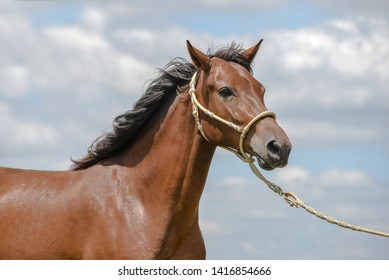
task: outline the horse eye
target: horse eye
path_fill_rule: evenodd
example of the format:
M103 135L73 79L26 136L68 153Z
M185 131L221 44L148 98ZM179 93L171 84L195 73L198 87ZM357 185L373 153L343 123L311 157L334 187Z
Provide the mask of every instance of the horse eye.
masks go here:
M234 96L234 92L229 88L227 87L223 87L219 89L219 94L222 98L226 99L230 97Z

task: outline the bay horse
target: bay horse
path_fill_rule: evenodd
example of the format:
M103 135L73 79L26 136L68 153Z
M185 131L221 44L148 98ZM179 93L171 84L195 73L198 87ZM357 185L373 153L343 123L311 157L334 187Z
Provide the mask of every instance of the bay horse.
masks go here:
M238 151L240 139L245 152L258 159L260 166L266 170L286 166L291 146L288 137L276 121L274 112L255 117L259 114L268 112L264 104L264 86L253 77L251 66L262 41L246 50L234 43L211 54L205 54L187 42L187 47L193 64L182 58L172 59L158 74L132 109L114 119L113 130L94 140L85 157L73 161L72 169L64 171L38 171L7 168L0 168L0 259L204 259L206 255L204 242L199 226L199 203L213 155L218 146L229 147ZM245 137L241 138L241 128L251 122ZM198 110L196 103L210 111ZM189 86L189 82L196 72L197 77ZM217 117L228 121L220 122ZM195 94L197 103L192 101Z

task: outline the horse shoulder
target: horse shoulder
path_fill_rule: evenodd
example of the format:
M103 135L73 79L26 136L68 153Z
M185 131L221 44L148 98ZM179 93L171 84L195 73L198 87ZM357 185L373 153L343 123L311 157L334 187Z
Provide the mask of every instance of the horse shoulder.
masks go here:
M94 178L90 180L81 180L81 184L85 187L84 193L88 198L87 208L89 213L90 221L90 226L89 231L84 243L84 249L83 258L88 259L140 259L147 258L148 252L144 252L147 245L147 241L144 235L144 229L145 225L144 220L145 211L141 196L137 189L132 183L132 179L136 180L127 169L116 166L97 166L89 169L86 178Z

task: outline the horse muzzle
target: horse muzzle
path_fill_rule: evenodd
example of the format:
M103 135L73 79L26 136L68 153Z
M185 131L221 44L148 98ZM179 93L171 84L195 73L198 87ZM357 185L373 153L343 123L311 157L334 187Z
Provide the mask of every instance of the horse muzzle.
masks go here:
M286 166L288 162L290 152L292 146L289 140L284 141L270 140L263 146L265 147L261 149L260 153L255 152L256 158L257 156L257 161L261 168L265 170L272 170L276 168L280 168Z

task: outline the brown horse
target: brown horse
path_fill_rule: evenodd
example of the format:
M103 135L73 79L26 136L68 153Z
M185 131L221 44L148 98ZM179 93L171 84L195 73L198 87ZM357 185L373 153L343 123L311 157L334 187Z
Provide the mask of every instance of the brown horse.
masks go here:
M181 58L173 59L150 84L145 93L132 109L115 119L112 131L96 139L90 147L86 156L75 162L71 171L38 171L0 168L0 258L7 259L205 259L205 248L198 222L199 203L213 155L217 145L239 149L240 132L217 120L214 115L229 121L242 128L254 120L242 144L244 151L258 158L262 168L270 169L286 166L291 145L285 133L277 124L273 113L254 119L258 114L267 110L264 104L264 87L252 76L251 65L261 42L246 50L235 44L207 56L187 42L193 64ZM199 104L211 111L206 114L198 109L196 119L192 115L195 105L192 101L188 83L196 72L198 76L195 93Z

